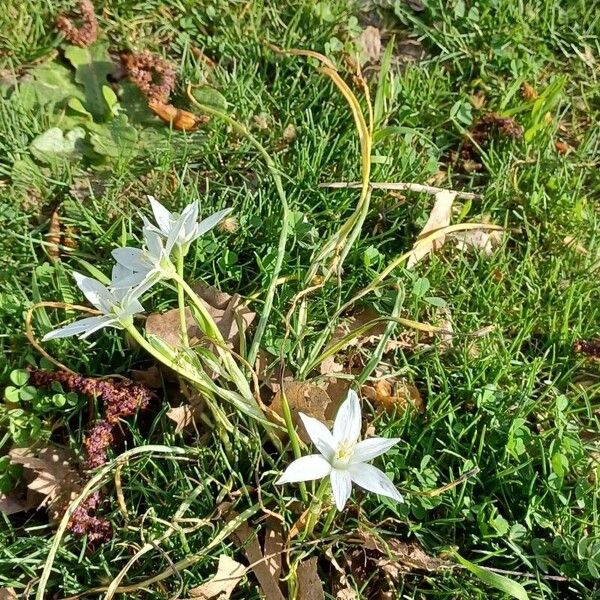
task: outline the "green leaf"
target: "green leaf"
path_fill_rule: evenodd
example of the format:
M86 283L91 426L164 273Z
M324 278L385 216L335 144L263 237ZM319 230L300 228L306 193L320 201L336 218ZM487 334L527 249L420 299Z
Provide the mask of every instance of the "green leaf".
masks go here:
M37 394L37 389L33 386L27 385L19 389L19 396L22 401L30 401L35 398Z
M113 73L114 66L108 53L108 42L102 41L85 48L74 46L68 46L65 51L65 56L71 63L76 71L76 81L84 86L85 107L93 116L95 120L101 121L105 119L108 107L103 92L103 86L106 86L108 75Z
M118 98L117 96L111 87L105 84L102 88L102 94L111 114L114 116L118 115L120 108Z
M124 155L130 155L134 153L137 148L138 135L137 130L129 123L126 114L120 114L108 123L100 124L95 123L88 125L91 135L91 141L94 151L101 155L114 158Z
M412 291L413 295L420 298L424 296L430 288L430 283L428 279L424 277L419 277L421 278L416 279L413 285Z
M31 143L30 147L33 154L37 159L48 164L59 159L69 159L78 157L81 153L84 147L83 141L86 135L85 130L79 127L73 129L65 134L59 127L53 127L36 137Z
M7 386L4 390L4 396L7 401L14 403L20 402L19 388L14 386Z
M28 382L30 375L28 371L24 369L14 369L10 374L10 378L11 382L18 386L23 386Z
M509 595L518 600L530 600L527 592L522 585L502 575L493 572L469 561L455 552L451 552L459 563L484 583Z
M224 96L214 88L207 86L200 86L192 89L192 94L196 100L200 103L211 107L221 111L227 111L228 103Z
M75 97L71 97L68 101L67 104L70 108L76 112L85 116L91 119L93 119L92 115L85 107L79 98Z
M58 63L51 62L37 67L29 72L29 78L19 84L16 92L19 96L21 105L29 110L51 103L59 103L71 97L75 97L83 99L83 95L79 87L73 82L72 73L68 68Z

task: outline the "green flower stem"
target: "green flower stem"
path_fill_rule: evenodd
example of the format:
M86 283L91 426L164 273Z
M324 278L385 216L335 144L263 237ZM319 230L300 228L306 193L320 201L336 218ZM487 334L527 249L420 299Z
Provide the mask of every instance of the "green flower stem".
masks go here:
M181 367L176 361L174 356L167 356L152 346L134 326L130 325L126 329L135 341L147 352L157 360L165 365L174 371L179 375L190 381L199 392L205 397L207 405L212 413L219 430L222 440L224 432L220 430L231 431L235 430L232 425L215 400L213 391L202 379L198 374Z
M302 455L297 433L295 429L291 412L285 391L285 388L282 384L281 389L282 410L292 449L295 459L299 459ZM303 502L308 503L308 495L305 483L300 481L299 488Z
M321 513L322 505L327 492L330 490L330 483L328 478L324 478L321 482L317 491L309 507L309 513L305 530L304 531L303 540L312 535L316 524Z
M249 365L254 365L271 312L278 279L283 264L290 220L290 211L280 174L274 161L261 143L250 133L246 127L228 115L212 107L200 103L196 100L191 92L191 86L188 86L188 98L200 111L218 118L230 125L235 131L244 136L257 150L263 158L273 178L278 195L282 204L283 212L277 255L261 313L254 337L246 358Z
M178 303L180 322L182 346L189 347L189 340L187 330L187 326L185 302L185 293L183 287L177 282ZM179 278L183 279L184 261L184 256L182 252L178 250L176 257L176 267Z
M337 509L336 506L332 506L325 520L320 536L324 538L328 535L330 528L337 513Z
M229 374L232 378L238 389L247 402L260 411L261 410L253 395L247 378L230 353L225 349L226 344L224 339L214 320L199 297L184 279L177 274L174 278L179 287L181 286L199 312L203 320L206 329L205 333L216 341L217 351L221 357Z

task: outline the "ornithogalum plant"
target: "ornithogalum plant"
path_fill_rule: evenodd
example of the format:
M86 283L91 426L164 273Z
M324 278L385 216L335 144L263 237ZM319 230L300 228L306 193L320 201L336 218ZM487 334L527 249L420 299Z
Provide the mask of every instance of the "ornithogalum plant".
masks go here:
M309 436L319 453L301 457L291 463L277 483L282 484L329 478L332 493L337 509L342 511L351 493L353 483L370 492L389 497L402 503L403 498L386 474L379 469L367 463L386 452L401 440L397 438L388 438L374 437L359 441L362 423L360 402L356 393L350 390L346 399L339 408L331 432L321 421L300 412L301 420ZM322 491L327 490L326 486L322 486Z
M144 218L143 247L124 247L113 250L114 265L110 285L106 286L93 278L74 273L76 283L88 300L99 312L98 316L88 317L46 334L44 340L74 336L85 337L105 327L124 329L150 354L189 381L202 395L210 409L221 432L234 430L220 400L231 403L237 410L271 427L251 389L247 376L233 356L214 320L198 296L184 279L183 260L194 240L214 228L232 209L221 210L198 223L198 202L188 205L181 214L171 213L154 198L149 197L156 222L156 226ZM181 347L175 347L154 336L144 336L135 325L134 316L144 311L139 299L154 286L168 280L174 282L178 290L181 331ZM202 331L213 342L214 350L203 347L194 351L190 348L187 334L186 297ZM218 378L213 378L212 373L218 373Z

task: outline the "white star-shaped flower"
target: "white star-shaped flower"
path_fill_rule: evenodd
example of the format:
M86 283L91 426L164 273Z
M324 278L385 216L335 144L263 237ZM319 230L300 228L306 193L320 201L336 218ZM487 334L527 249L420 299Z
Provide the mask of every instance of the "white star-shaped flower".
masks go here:
M66 326L50 332L43 337L43 341L74 336L85 338L91 334L105 327L111 327L119 329L127 327L132 323L134 315L143 312L143 308L138 299L140 292L129 289L113 289L107 287L95 279L83 275L77 272L72 272L78 286L91 304L103 314L86 318L74 322Z
M131 247L121 247L112 251L112 255L117 264L113 274L113 288L118 289L134 288L139 295L147 290L162 279L170 279L175 273L175 268L169 258L160 236L156 232L145 227L143 231L146 249Z
M170 212L152 196L148 196L156 223L155 226L144 217L145 228L155 232L164 238L167 255L170 255L174 248L183 255L187 254L190 244L198 238L212 229L231 212L232 208L224 209L198 222L199 207L197 201L190 204L179 214Z
M320 421L303 413L299 413L305 428L313 443L320 453L299 458L289 465L277 484L316 480L328 476L330 477L332 491L338 510L342 510L350 496L353 482L368 491L402 502L403 498L391 481L381 470L367 463L387 451L401 440L397 438L370 438L359 442L361 426L361 411L359 398L355 392L350 390L346 399L339 408L334 423L332 432Z

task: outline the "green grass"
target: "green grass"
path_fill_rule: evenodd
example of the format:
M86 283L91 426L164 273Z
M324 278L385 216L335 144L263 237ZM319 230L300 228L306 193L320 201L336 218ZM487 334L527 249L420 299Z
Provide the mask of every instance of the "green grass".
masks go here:
M342 535L367 522L393 537L419 541L432 556L453 547L464 557L483 566L515 572L532 599L599 597L600 556L588 550L600 541L598 515L599 363L587 363L572 350L575 340L600 336L598 206L600 7L597 2L484 0L469 3L437 1L418 13L401 1L375 11L397 39L418 38L426 53L422 62L395 65L395 85L388 101L389 125L404 128L378 142L373 152L386 160L374 166L372 180L425 182L441 169L447 173L438 185L481 194L464 211L464 220L479 222L484 214L510 230L492 257L457 252L449 245L414 270L431 284L428 295L443 298L451 309L455 331L464 333L495 325L472 355L472 338L456 337L452 350L442 353L437 346L396 353L391 366L414 381L428 404L425 414L380 419L381 434L402 437L399 447L387 455L385 466L408 501L397 506L354 493L355 504L334 523L330 543L339 561L346 549ZM171 133L129 158L120 156L108 169L84 169L81 162L29 173L30 141L49 127L50 117L5 93L0 98L0 277L2 374L39 359L23 335L23 312L36 300L83 301L69 276L82 258L107 271L112 248L140 237L138 213L150 192L174 209L200 196L203 212L234 205L240 229L201 240L188 256L188 276L246 296L265 289L278 241L282 208L269 172L253 148L216 120L193 134ZM274 55L266 43L324 51L332 38L344 39L366 15L342 2L245 2L213 3L113 0L97 11L113 50L150 49L166 56L178 66L177 104L184 105L184 81L198 82L205 71L190 49L196 45L218 63L211 80L228 101L230 114L250 127L280 164L294 219L282 274L291 279L278 288L264 346L277 352L283 342L285 314L316 249L353 211L358 192L320 189L319 183L359 179L359 149L351 117L337 89L304 59ZM138 561L125 579L130 581L157 574L174 562L203 549L224 525L217 520L203 523L232 491L238 512L255 503L258 484L268 507L296 520L284 501L296 490L274 488L273 481L286 461L264 454L256 438L251 448L237 445L230 460L210 436L174 435L166 399L125 426L124 449L151 443L186 447L187 459L143 457L121 472L127 518L120 512L111 478L102 512L114 524L116 536L95 552L87 552L85 542L69 537L60 547L47 590L61 598L109 583L141 544L162 534L181 503L197 491L185 515L199 521L192 532L177 534ZM349 254L342 277L311 297L307 330L285 350L288 367L295 369L334 311L395 257L410 248L432 209L432 196L406 193L404 202L376 190L362 235ZM527 129L539 122L518 91L525 81L541 92L567 74L550 110L554 121L529 141L494 138L481 151L482 170L464 174L450 158L473 119L490 111L512 114ZM54 13L68 2L29 2L9 2L0 19L0 69L21 75L60 44L51 25ZM54 533L42 511L3 519L0 531L0 584L34 592ZM94 375L127 372L150 364L143 354L130 349L120 335L104 333L82 341L49 344L52 354L78 372ZM449 573L410 572L398 582L394 598L504 598L502 594L459 569ZM229 538L209 556L145 595L166 600L213 575L220 552L235 552ZM45 244L50 213L59 202L62 224L74 226L77 247L59 263L50 263ZM402 315L427 322L435 318L435 309L413 292L413 273L398 268L394 274L406 292ZM60 439L79 452L91 409L46 415L65 420ZM448 483L476 465L479 474L439 497L418 494ZM392 289L364 299L389 315L396 297ZM149 311L170 306L173 295L158 293L144 303ZM81 203L70 194L73 184L89 185L94 192ZM238 588L238 598L260 597L251 577ZM562 244L569 234L587 249L585 256ZM556 139L566 139L574 148L567 156L555 151ZM283 131L290 123L297 129L294 143L282 144ZM482 109L471 107L470 98L478 90L486 95ZM334 576L329 559L320 562L324 582ZM265 113L269 128L258 130L252 117ZM364 262L373 246L380 254L371 265ZM293 556L312 548L297 544ZM384 213L383 228L371 234ZM52 323L64 316L48 311Z

